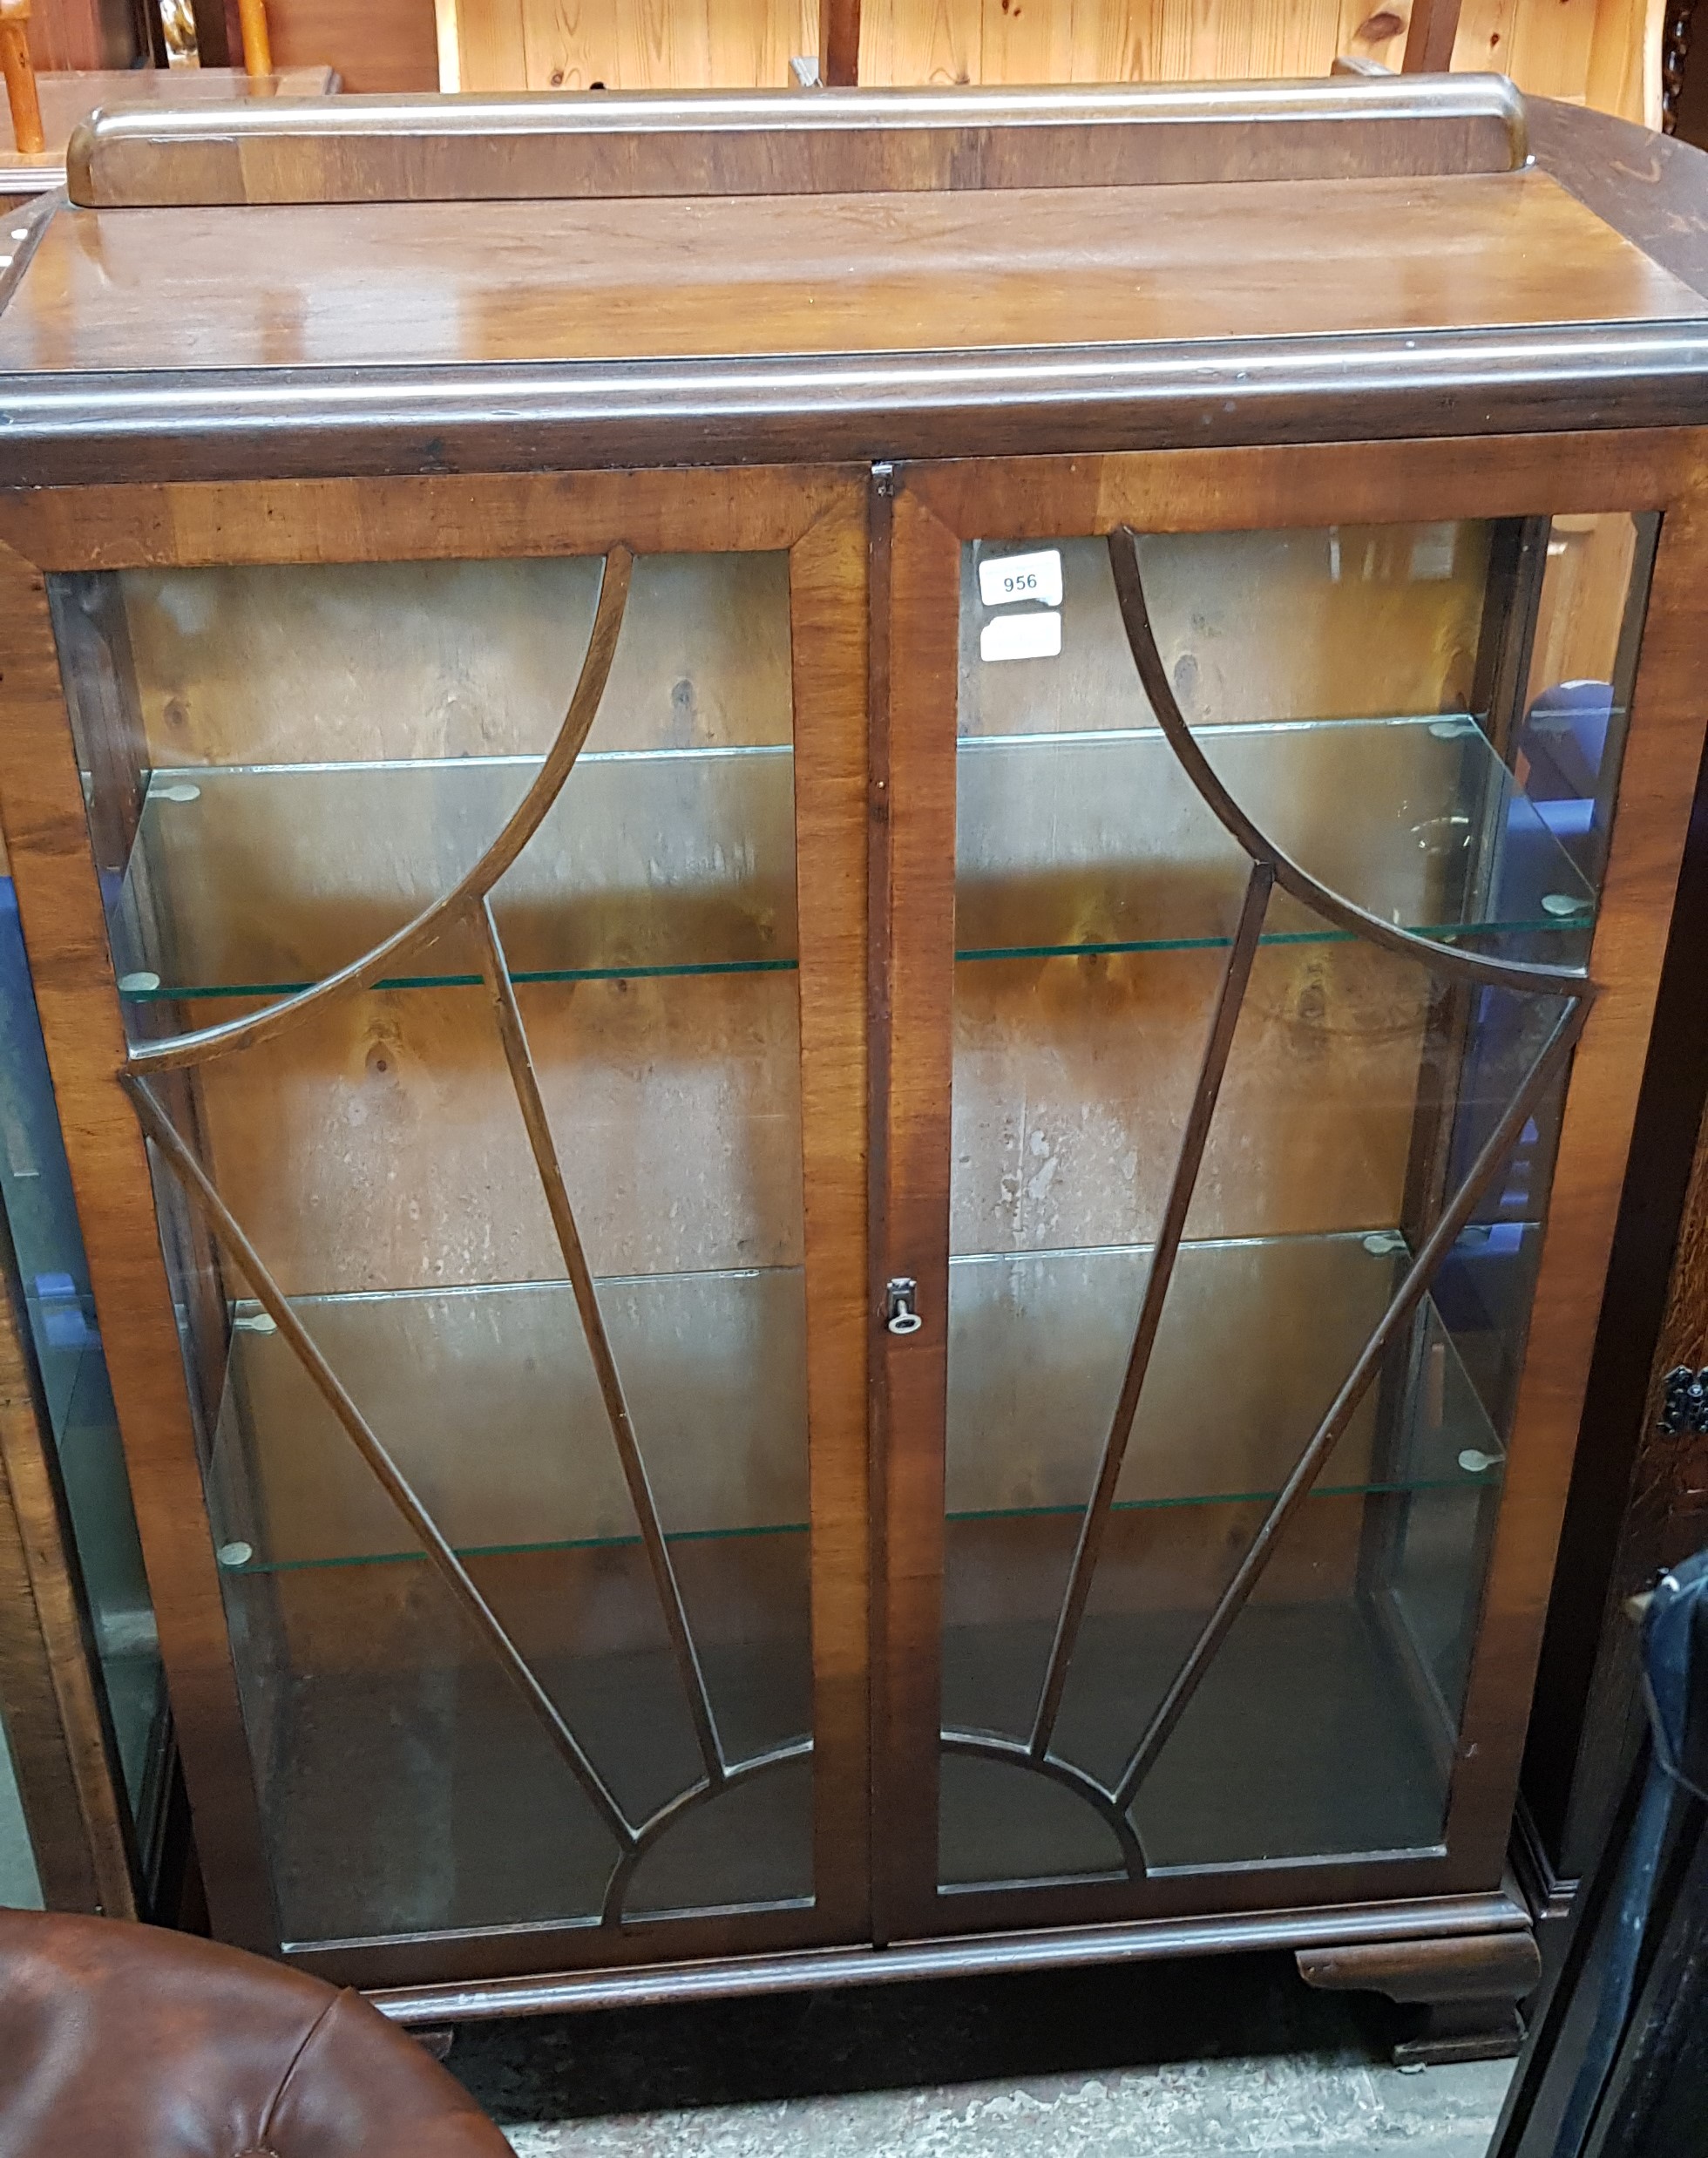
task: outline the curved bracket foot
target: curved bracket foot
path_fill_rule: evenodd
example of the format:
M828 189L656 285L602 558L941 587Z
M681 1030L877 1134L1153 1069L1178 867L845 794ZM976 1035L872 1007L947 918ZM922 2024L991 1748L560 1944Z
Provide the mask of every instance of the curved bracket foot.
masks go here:
M1413 2066L1513 2057L1524 2034L1518 2005L1534 1992L1541 1978L1541 1959L1534 1933L1528 1928L1461 1937L1359 1944L1339 1948L1298 1950L1295 1957L1301 1978L1319 1990L1378 1992L1413 2012L1413 2027L1393 2048L1396 2066Z

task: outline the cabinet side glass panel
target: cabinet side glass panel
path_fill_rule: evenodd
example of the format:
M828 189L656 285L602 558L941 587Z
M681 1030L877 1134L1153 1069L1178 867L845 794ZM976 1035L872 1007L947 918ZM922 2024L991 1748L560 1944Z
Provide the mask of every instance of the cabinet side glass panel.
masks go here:
M5 1728L3 1714L0 1713L0 1906L35 1910L42 1908L42 1891L33 1849L24 1814L10 1738Z
M1607 521L1593 573L1539 520L1140 538L1133 555L1180 742L1141 687L1105 540L976 542L962 551L940 1878L945 1890L1430 1849L1440 1842L1545 1211L1553 1133L1591 932L1650 534L1626 517ZM1560 752L1558 665L1594 653L1603 672L1594 757ZM1291 892L1267 888L1217 802L1230 803L1304 872ZM1461 960L1540 967L1540 977L1475 978ZM1571 628L1591 587L1611 635Z
M480 865L546 784L601 603L599 559L135 572L92 581L79 725L121 986L135 1045L244 1021L348 968L478 871L483 891L373 980L310 999L288 1023L146 1082L267 1273L247 1276L159 1144L156 1179L202 1432L205 1476L279 1904L293 1943L548 1921L584 1922L810 1903L812 1775L788 559L783 554L640 559L595 718L527 843L493 880ZM420 1505L412 1517L374 1472L377 1448Z
M12 882L0 873L0 1201L16 1259L53 1445L88 1606L97 1659L138 1846L145 1855L156 1849L168 1782L170 1740L163 1673L130 1490Z

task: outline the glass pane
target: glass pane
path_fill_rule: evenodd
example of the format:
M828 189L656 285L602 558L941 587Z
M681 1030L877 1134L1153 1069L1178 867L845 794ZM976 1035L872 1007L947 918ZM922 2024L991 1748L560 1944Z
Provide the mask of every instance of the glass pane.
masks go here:
M0 1714L0 1907L41 1909L42 1897L32 1847L24 1815L15 1767L3 1714Z
M369 989L332 996L275 1038L198 1062L163 1099L361 1421L396 1465L548 1703L543 1712L440 1571L254 1283L199 1244L168 1171L157 1178L206 1435L207 1480L276 1887L293 1941L810 1901L812 1732L788 558L768 554L641 560L599 716L552 808L491 897L527 1054L512 1069L471 922L454 924ZM61 594L91 773L117 762L125 784L94 787L93 830L108 845L120 985L138 1040L234 1021L356 960L466 877L527 794L565 718L600 595L597 560L554 560L132 573ZM598 1318L590 1333L548 1187L559 1171ZM133 763L116 758L101 710L127 713ZM537 1157L519 1103L533 1085L549 1131ZM621 1873L622 1825L647 1834Z
M1139 566L1160 657L1210 780L1331 898L1272 893L1254 947L1234 948L1253 865L1168 737L1139 685L1103 540L969 545L963 561L940 1873L948 1889L1156 1870L1431 1848L1440 1837L1541 1237L1562 1082L1539 1067L1587 958L1602 859L1525 791L1532 638L1555 572L1546 524L1146 537ZM1467 980L1451 954L1556 969L1534 986ZM1337 898L1420 940L1398 950L1326 907ZM1205 1091L1205 1049L1221 999L1230 999L1225 1063ZM1158 1243L1178 1177L1188 1198L1178 1249ZM1444 1248L1425 1279L1413 1266L1449 1207ZM1622 620L1638 548L1627 547L1611 611Z
M163 1675L124 1460L11 882L0 877L0 1198L19 1268L28 1315L125 1782L142 1849L152 1848L159 1807L164 1802L166 1712Z
M1549 526L1523 715L1512 761L1538 816L1591 880L1598 877L1607 852L1642 605L1657 531L1654 515L1607 514L1556 517Z

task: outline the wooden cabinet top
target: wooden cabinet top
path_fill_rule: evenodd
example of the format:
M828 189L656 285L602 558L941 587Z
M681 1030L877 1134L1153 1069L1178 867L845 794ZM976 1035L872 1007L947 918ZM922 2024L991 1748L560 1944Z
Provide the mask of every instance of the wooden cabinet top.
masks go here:
M1501 78L1457 78L1152 92L821 93L660 99L272 100L240 109L115 113L72 142L72 196L29 225L0 289L0 481L899 455L1695 422L1708 410L1708 302L1701 267L1708 161L1669 143L1632 211L1618 174L1661 139L1603 117L1543 107L1534 153L1521 99Z

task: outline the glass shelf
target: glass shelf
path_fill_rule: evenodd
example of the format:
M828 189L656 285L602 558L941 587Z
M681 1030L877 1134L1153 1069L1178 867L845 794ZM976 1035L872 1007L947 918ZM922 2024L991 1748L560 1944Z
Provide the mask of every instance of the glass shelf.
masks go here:
M1393 1342L1346 1430L1275 1546L1271 1562L1141 1793L1135 1815L1153 1867L1259 1863L1355 1850L1429 1847L1440 1833L1448 1722L1474 1626L1476 1561L1498 1504L1505 1449L1442 1312L1427 1298ZM1109 1785L1118 1782L1132 1748L1400 1282L1413 1255L1396 1231L1206 1241L1183 1245L1061 1697L1052 1749ZM1027 1742L1045 1681L1084 1505L1114 1409L1153 1249L1132 1246L952 1259L942 1713L946 1728ZM949 1755L942 1766L941 1861L946 1888L1111 1875L1121 1863L1112 1836L1092 1812L1006 1761ZM1486 1231L1464 1239L1466 1255L1487 1250ZM1046 1503L1014 1506L1023 1487Z
M536 759L505 757L372 763L165 769L153 773L113 927L123 994L132 1003L289 994L349 962L451 886L495 836L539 767ZM556 982L783 972L796 968L791 750L787 746L583 754L538 836L494 895L498 920L518 982ZM1441 718L1221 724L1203 737L1221 777L1278 842L1329 886L1382 917L1441 941L1517 940L1557 964L1578 960L1594 917L1591 889L1472 719ZM1230 940L1245 860L1198 798L1156 729L962 739L957 957L966 961L1215 949ZM476 955L454 933L381 987L401 989L478 984ZM1310 912L1277 895L1265 943L1344 941Z
M234 1304L227 1379L206 1478L287 1937L302 1942L413 1930L596 1917L617 1849L543 1731L498 1667L280 1335L253 1301ZM485 1598L633 1821L642 1821L694 1786L703 1772L683 1690L569 1290L562 1281L298 1298L292 1306L466 1564ZM806 1482L803 1282L798 1268L602 1278L597 1290L674 1566L695 1650L728 1758L749 1761L813 1731ZM755 1799L695 1814L641 1868L627 1907L644 1912L811 1897L810 1768L754 1780Z
M1329 889L1385 920L1447 942L1497 938L1542 940L1540 957L1572 964L1593 919L1594 892L1473 719L1464 716L1221 724L1197 737L1218 777L1270 838ZM1230 940L1249 863L1198 796L1158 730L961 737L958 770L957 957L966 960L1211 949ZM1265 944L1344 940L1311 911L1277 893L1268 914Z
M112 926L122 992L132 1001L289 994L350 962L451 889L490 846L540 768L537 757L473 757L342 764L203 767L153 772ZM796 965L792 750L786 745L583 753L531 844L493 893L495 913L514 977L524 981L787 971ZM405 987L478 984L479 960L467 937L452 931L383 987Z
M1393 1293L1410 1256L1396 1232L1191 1241L1181 1246L1116 1495L1117 1512L1261 1503L1276 1496ZM1076 1516L1088 1496L1118 1395L1152 1253L1149 1245L952 1259L949 1357L953 1379L947 1443L947 1506L950 1521L967 1524ZM1427 1297L1319 1476L1313 1496L1372 1495L1392 1490L1467 1490L1499 1483L1505 1450L1440 1312ZM1383 1388L1394 1397L1378 1439Z
M560 1281L297 1298L292 1306L454 1547L471 1557L611 1551L638 1544L638 1530L570 1289ZM807 1519L803 1278L797 1268L611 1277L598 1282L600 1306L667 1536L676 1541L787 1539ZM396 1562L419 1556L396 1512L281 1337L255 1304L235 1304L225 1392L207 1476L222 1563L233 1573Z
M462 1557L484 1560L622 1549L640 1543L567 1286L560 1282L295 1299L295 1309ZM600 1303L671 1544L805 1537L803 1289L795 1269L625 1277L600 1282ZM1052 1303L1062 1357L1034 1358L1029 1379L995 1364L992 1386L1002 1400L968 1472L966 1411L951 1441L950 1520L967 1527L1077 1514L1088 1490L1103 1388L1113 1396L1123 1352L1107 1320L1130 1327L1149 1253L1125 1250L952 1261L952 1352L961 1355L993 1319L1013 1340L1040 1339L1004 1311L1017 1286L1035 1324ZM209 1476L223 1566L235 1575L405 1563L421 1557L349 1440L257 1305L234 1305L232 1353ZM1498 1484L1504 1454L1440 1319L1427 1306L1413 1351L1425 1372L1407 1435L1380 1467L1372 1459L1366 1414L1344 1439L1312 1494L1324 1499ZM1205 1442L1203 1415L1183 1422L1165 1330L1154 1400L1142 1415L1116 1510L1259 1503L1275 1496L1310 1430L1276 1415L1242 1447ZM1176 1274L1184 1360L1201 1306L1237 1313L1244 1299L1290 1274L1297 1298L1345 1273L1351 1320L1327 1337L1325 1358L1380 1310L1401 1260L1383 1235L1187 1245ZM1065 1378L1049 1457L1032 1456L1027 1474L1041 1498L1020 1503L999 1491L1007 1422L1027 1423L1030 1386ZM1289 1409L1313 1384L1326 1402L1345 1370L1323 1364L1275 1397ZM1146 1431L1166 1423L1171 1444L1161 1462L1147 1459Z

